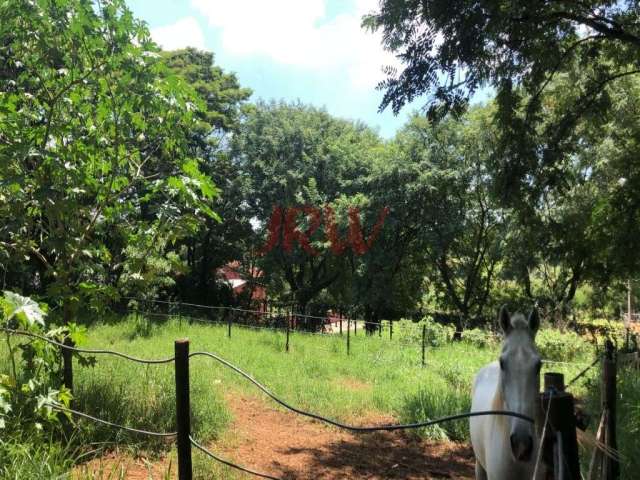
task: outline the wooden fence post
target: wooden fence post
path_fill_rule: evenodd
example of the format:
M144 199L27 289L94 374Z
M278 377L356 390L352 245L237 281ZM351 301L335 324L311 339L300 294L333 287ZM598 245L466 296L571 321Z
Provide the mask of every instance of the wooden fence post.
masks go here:
M617 369L615 348L611 340L607 340L605 344L605 355L603 363L602 408L608 412L606 420L605 431L606 446L613 450L617 450L616 421ZM608 455L604 455L603 458L605 463L603 467L604 477L607 480L616 480L619 476L619 464L615 459Z
M425 358L426 338L426 324L423 324L422 335L422 367L425 367L426 363L425 362Z
M393 320L390 320L389 325L390 323L390 340L392 340L393 334Z
M347 355L350 355L350 328L351 320L349 317L347 327Z
M67 388L73 393L73 352L69 349L60 347L62 351L63 365L63 385ZM73 347L74 344L70 337L66 336L63 342L65 346Z
M354 320L354 335L357 335L357 320Z
M176 417L178 472L178 480L192 480L192 463L190 433L190 402L189 379L189 339L181 339L175 341L174 345L175 349L175 375L176 397Z
M341 336L343 333L343 321L342 317L340 317L339 322L339 332Z
M231 338L231 334L232 318L232 313L227 312L228 333L228 338Z
M559 466L565 473L561 479L576 480L581 480L579 454L576 431L576 422L574 400L572 395L564 391L564 376L559 373L550 372L544 374L544 392L542 396L543 409L548 412L549 423L557 433L556 443L561 442L562 446L561 451L564 458L557 461L562 462L555 466L557 471Z
M383 336L382 335L382 320L380 320L379 323L378 327L379 337Z
M290 322L291 321L287 320L286 327L286 346L285 346L287 354L289 351L289 347L290 329Z

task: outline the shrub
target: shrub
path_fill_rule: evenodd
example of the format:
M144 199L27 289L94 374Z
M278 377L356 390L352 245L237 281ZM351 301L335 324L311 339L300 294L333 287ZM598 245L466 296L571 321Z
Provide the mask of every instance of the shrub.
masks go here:
M462 335L462 341L471 345L481 348L489 348L494 347L499 344L501 340L499 336L494 334L490 331L477 328L465 330Z
M393 322L393 327L394 337L402 342L411 343L421 343L422 337L423 326L426 327L425 336L427 346L434 347L439 347L444 345L450 341L455 331L453 326L438 324L431 317L427 316L418 322L406 319ZM389 328L389 321L383 321L383 328Z
M536 336L536 344L542 358L557 361L571 361L590 356L593 352L592 346L575 332L569 331L562 332L554 329L541 329Z

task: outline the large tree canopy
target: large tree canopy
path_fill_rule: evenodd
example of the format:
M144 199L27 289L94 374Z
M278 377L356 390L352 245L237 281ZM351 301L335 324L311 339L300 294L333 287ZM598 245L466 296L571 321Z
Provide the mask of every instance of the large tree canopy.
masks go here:
M385 47L397 54L404 66L399 70L387 68L388 78L379 85L385 91L381 108L391 107L396 113L405 105L423 95L428 97L425 109L430 119L441 119L448 113L459 115L467 108L470 98L481 89L489 87L495 89L498 108L496 115L500 129L499 148L495 152L502 164L502 190L510 201L517 198L532 180L542 185L558 182L553 166L566 154L570 154L578 141L575 127L582 117L610 109L610 87L620 79L640 72L640 7L636 1L553 1L533 2L526 0L507 2L492 0L381 0L379 11L365 17L364 24L371 29L382 29ZM571 74L571 92L551 115L545 110L544 93L558 73Z
M162 255L166 244L193 230L204 217L214 215L209 201L217 192L211 180L200 171L200 161L189 146L200 102L192 90L166 69L145 25L135 19L121 0L96 4L79 0L5 3L0 3L0 169L0 251L22 281L23 291L46 290L55 301L63 299L66 308L80 292L108 286L110 276L126 273L133 282L144 282L149 253ZM133 255L135 248L147 254ZM19 275L21 267L30 275Z

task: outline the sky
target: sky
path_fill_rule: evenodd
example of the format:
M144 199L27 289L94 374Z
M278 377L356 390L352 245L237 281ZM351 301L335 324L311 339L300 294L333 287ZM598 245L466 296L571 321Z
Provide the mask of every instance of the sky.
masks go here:
M242 86L251 88L254 93L252 99L300 101L319 107L325 107L330 114L343 118L362 121L379 131L383 137L390 138L406 121L409 114L421 106L421 101L407 107L396 117L389 109L379 114L378 109L383 93L374 87L384 78L383 65L400 66L398 59L382 48L380 34L366 31L360 27L362 14L375 10L378 0L128 0L128 4L137 17L147 21L154 40L164 49L170 50L190 46L214 52L216 64L225 70L236 74Z

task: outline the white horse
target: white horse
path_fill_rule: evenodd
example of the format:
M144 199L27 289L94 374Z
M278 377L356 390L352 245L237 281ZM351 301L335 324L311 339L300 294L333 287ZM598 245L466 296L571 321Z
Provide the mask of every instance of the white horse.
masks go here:
M527 320L522 314L514 314L511 318L506 307L502 307L497 318L504 333L504 338L500 358L480 370L476 376L472 391L472 404L471 411L504 410L522 414L535 420L535 425L517 417L494 415L471 417L470 422L471 440L476 459L476 480L532 480L539 446L539 432L535 427L541 428L542 412L541 403L539 398L541 359L535 346L535 336L539 326L539 317L536 309L532 310ZM542 465L536 475L536 480L544 477Z

